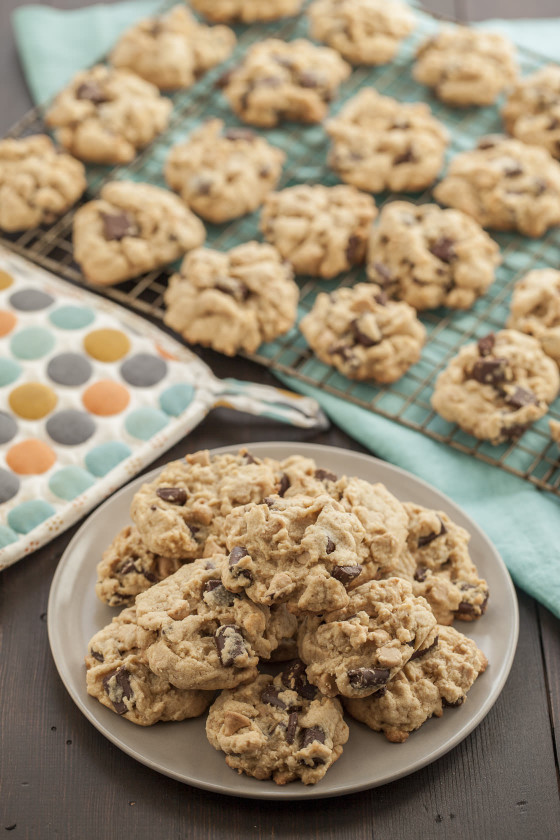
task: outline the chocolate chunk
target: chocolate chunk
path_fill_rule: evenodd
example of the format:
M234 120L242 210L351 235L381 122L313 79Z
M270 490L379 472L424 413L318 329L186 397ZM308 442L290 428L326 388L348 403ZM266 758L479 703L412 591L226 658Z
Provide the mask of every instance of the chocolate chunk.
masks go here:
M204 600L208 603L224 607L231 607L240 596L226 589L223 585L220 580L209 580L204 585L202 590ZM204 596L208 594L208 600Z
M448 701L445 697L443 698L442 699L442 703L444 707L448 707L453 708L461 706L464 703L465 697L461 697L454 701Z
M509 439L515 440L522 436L528 428L528 424L515 424L511 426L503 426L501 429L501 434L505 435Z
M246 463L251 464L256 464L261 463L256 459L254 457L247 449L243 453L243 457Z
M353 319L350 325L353 335L353 336L357 343L365 347L370 347L380 343L378 340L375 340L366 334L360 329L359 324L359 319Z
M443 262L448 264L452 262L457 256L453 246L454 246L455 242L452 238L446 237L441 237L429 248L430 252L437 258Z
M333 540L329 537L327 539L326 550L326 554L328 555L334 552L336 545Z
M286 742L291 745L294 741L297 729L298 721L298 716L297 712L293 712L289 715L288 724L286 730Z
M461 601L455 613L459 618L462 616L471 616L476 614L476 608L471 604L465 601Z
M256 133L249 129L241 128L228 128L223 134L224 138L232 141L237 140L244 140L250 142L254 142L256 138Z
M393 165L400 165L404 163L415 162L416 158L413 151L411 147L408 147L404 152L396 156L393 160Z
M394 122L390 127L389 130L406 130L410 128L410 124L408 121L404 120Z
M495 336L493 332L488 334L477 341L478 351L480 356L484 357L490 355L494 347L495 343Z
M129 710L123 700L133 698L133 691L130 682L130 676L123 666L116 671L106 675L103 680L103 687L115 710L120 715L124 714ZM114 685L109 685L114 680Z
M280 482L278 493L279 497L283 497L290 486L290 481L287 475L283 472Z
M229 567L236 565L243 557L249 556L249 553L245 547L237 546L232 549L232 550L229 556Z
M374 262L373 267L376 273L380 276L382 280L382 284L389 284L393 282L393 277L388 267L383 264L378 262Z
M104 658L102 654L99 652L92 649L90 651L90 655L98 661L100 662L104 662Z
M447 529L438 514L438 519L440 519L441 524L441 528L439 532L435 533L435 532L430 533L424 536L420 536L418 539L418 548L424 547L433 541L434 539L447 533Z
M483 384L488 384L494 386L507 380L507 374L510 369L508 359L501 357L484 358L475 362L470 375L471 378Z
M190 185L194 191L198 196L206 196L210 194L214 181L212 177L201 175L197 175L190 181Z
M194 539L199 532L200 528L195 526L191 524L186 525L189 529Z
M214 638L220 660L224 667L230 667L235 666L236 660L247 652L245 641L241 633L241 629L235 625L222 625L215 631Z
M418 582L424 582L426 578L427 572L427 568L419 565L416 569L414 573L414 580Z
M378 294L374 295L374 299L378 304L382 306L386 306L388 302L388 297L386 293L382 291Z
M237 302L245 302L250 295L250 290L248 286L240 281L233 280L232 282L224 283L219 282L215 284L215 288L225 294L232 296ZM248 463L256 462L254 460Z
M518 409L530 405L537 405L539 401L535 394L530 390L520 387L515 387L514 393L506 393L504 397L506 403L516 409Z
M390 676L390 669L371 669L363 667L348 670L348 674L349 682L352 687L359 690L381 685L386 684Z
M345 565L335 566L331 571L332 577L339 581L345 586L357 577L359 576L362 570L362 566L358 564L356 565Z
M276 707L282 710L287 709L287 705L280 699L278 690L272 685L270 685L266 688L265 688L261 695L261 700L262 702Z
M220 580L214 579L206 582L203 587L203 592L211 592L219 587L224 587Z
M477 148L483 150L493 148L496 146L497 141L490 137L486 137L479 140Z
M113 214L105 213L100 213L103 223L103 234L106 241L121 241L125 236L136 237L139 233L139 229L135 222L125 211Z
M187 499L187 495L184 488L176 487L161 487L156 490L156 495L164 501L176 505L184 505Z
M419 649L414 652L411 657L411 661L422 657L436 649L439 643L439 638L440 637L436 636L433 643L428 647L423 649Z
M506 166L504 170L505 177L516 177L523 174L524 170L522 166L516 162L511 165Z
M333 473L327 470L321 469L317 469L314 474L314 476L317 480L324 481L328 480L329 481L338 481L337 476Z
M305 665L301 660L296 659L286 665L282 671L281 680L283 685L287 688L296 692L305 699L312 700L316 697L317 692L317 688L308 682Z
M320 744L325 744L325 734L323 730L319 727L310 727L308 728L302 729L302 748L304 749L317 740Z
M351 235L348 240L346 250L346 258L349 264L353 264L357 262L362 254L360 254L363 242L362 238L355 235Z
M276 501L277 500L273 497L265 497L262 502L268 506L266 507L273 508Z
M94 81L88 81L81 84L76 91L76 98L80 100L87 100L96 105L109 101L109 99L99 84Z

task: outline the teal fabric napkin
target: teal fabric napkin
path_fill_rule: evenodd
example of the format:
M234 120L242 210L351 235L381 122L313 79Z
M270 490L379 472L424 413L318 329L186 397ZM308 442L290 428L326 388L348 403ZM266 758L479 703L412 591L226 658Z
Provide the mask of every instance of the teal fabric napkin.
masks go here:
M388 420L286 376L279 376L290 388L316 398L333 421L364 445L386 460L406 469L433 484L464 508L490 536L503 557L516 583L544 604L560 619L560 551L558 535L560 520L560 498L541 492L528 483ZM160 5L159 0L131 0L113 5L97 5L74 11L59 11L43 6L20 7L13 15L14 30L24 71L34 100L41 103L62 87L77 70L92 63L105 53L124 29L138 19L155 11ZM483 26L501 31L520 44L557 60L560 19L533 21L500 21L484 22Z

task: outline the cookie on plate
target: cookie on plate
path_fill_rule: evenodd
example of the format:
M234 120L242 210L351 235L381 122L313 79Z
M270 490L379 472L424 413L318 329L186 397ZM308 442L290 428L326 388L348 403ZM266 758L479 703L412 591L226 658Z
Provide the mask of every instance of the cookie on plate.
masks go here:
M327 696L364 697L382 690L414 655L429 649L436 642L437 634L436 620L428 604L423 598L414 596L410 584L401 579L394 577L387 580L369 581L350 592L348 602L343 608L316 616L306 615L301 622L298 638L299 655L307 665L307 678Z
M500 248L471 217L459 210L443 209L434 204L413 205L407 202L395 201L384 205L377 223L371 230L368 248L368 277L390 296L405 301L418 310L446 306L458 309L469 309L477 298L485 293L495 278L495 268L501 263Z
M210 27L200 24L183 5L177 5L163 15L144 19L123 33L111 53L110 60L115 67L128 69L164 91L191 87L200 75L227 59L235 46L236 38L232 30L224 26Z
M47 135L34 135L20 139L0 139L0 229L9 232L23 231L45 224L50 224L69 209L81 196L87 185L83 163L67 154L59 154Z
M166 160L165 177L169 186L180 194L183 200L201 217L213 223L222 223L252 212L260 206L268 193L275 188L281 175L286 154L249 129L243 128L224 128L224 122L218 119L210 119L192 132L185 141L172 147Z
M107 164L122 164L131 162L138 151L146 146L159 134L166 129L172 108L172 101L160 95L157 88L130 71L111 68L102 65L97 65L91 69L79 72L70 83L56 98L46 113L45 119L48 126L54 128L57 141L74 156L87 162Z
M174 193L150 184L130 181L115 181L104 184L98 198L82 206L75 215L73 223L74 256L88 281L97 285L111 285L161 267L183 256L185 252L201 245L206 234L203 224Z
M314 0L307 11L310 21L310 30L312 37L335 49L351 64L378 65L386 64L393 59L397 52L401 41L411 33L415 25L414 16L408 5L395 0L389 3L384 0Z
M247 24L259 21L263 22L275 20L283 17L295 15L300 11L302 0L191 0L191 6L211 21L219 23L232 23L237 22Z
M510 315L507 323L508 327L535 337L540 343L543 350L549 356L560 366L560 271L549 268L532 270L519 280L515 285L510 306Z
M307 123L318 123L324 118L328 110L328 105L336 95L339 85L350 75L351 69L337 52L327 47L319 47L304 39L287 42L276 39L267 39L253 45L246 54L242 63L235 69L226 74L222 81L223 92L237 116L245 122L265 128L273 127L286 120Z
M527 77L518 80L512 90L502 110L502 114L507 132L526 144L544 147L553 157L560 158L560 66L550 64Z
M178 332L190 343L198 343L230 356L242 351L253 353L263 342L270 341L288 331L295 323L299 290L293 279L292 269L271 245L249 242L224 252L207 249L199 249L186 256L179 273L172 276L165 294L165 323Z
M381 383L391 383L403 376L409 368L419 360L426 333L413 308L406 303L390 301L380 287L374 284L361 283L353 287L340 287L330 294L319 293L311 310L300 322L300 329L310 346L321 361L334 367L350 379L361 380L374 380Z
M209 711L206 727L207 737L213 747L226 753L226 763L233 769L258 779L273 779L279 786L299 778L304 784L314 784L322 778L330 767L341 755L349 734L338 699L325 697L301 678L294 680L282 673L274 677L262 673L250 684L222 692Z
M333 143L328 160L330 166L342 180L360 189L375 193L385 190L398 191L419 191L431 185L443 166L445 150L449 140L447 129L433 117L426 103L402 103L392 98L380 95L372 88L362 88L325 127Z
M370 224L378 213L372 197L349 186L342 185L333 187L301 184L270 194L266 197L261 215L260 227L266 239L275 246L283 258L291 264L296 274L303 274L325 278L331 278L364 261Z
M498 33L458 26L454 28L445 28L421 44L417 51L413 75L417 81L434 89L435 96L451 106L490 105L494 103L503 90L513 84L517 75L515 49L511 41Z
M537 339L511 329L487 335L476 342L463 346L437 379L432 397L432 406L445 420L456 423L466 432L495 444L517 438L536 420L543 416L558 393L560 378L557 365L543 351Z
M486 657L473 641L451 627L441 626L437 628L439 644L419 658L409 661L404 667L387 685L385 691L380 691L365 698L344 698L343 703L346 710L355 718L376 731L382 731L390 742L402 743L431 716L441 717L446 706L454 707L462 705L469 690L479 675L485 671L488 663Z
M504 231L515 230L530 237L541 237L549 228L560 224L560 164L553 159L544 148L529 146L517 140L494 135L481 138L476 149L461 153L452 160L446 175L434 190L433 195L441 203L463 211L477 220L482 227Z
M87 671L86 680L87 692L112 711L138 725L149 726L161 721L177 721L200 716L212 702L214 692L208 691L178 689L165 679L153 673L147 665L146 650L155 638L155 633L145 630L137 624L135 607L131 607L124 610L108 625L93 636L88 645L88 653L85 659Z

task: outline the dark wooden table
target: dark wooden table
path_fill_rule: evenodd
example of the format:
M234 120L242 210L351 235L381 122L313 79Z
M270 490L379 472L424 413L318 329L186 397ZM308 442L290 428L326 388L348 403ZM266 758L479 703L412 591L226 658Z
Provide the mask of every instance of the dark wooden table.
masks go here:
M47 640L46 611L50 584L59 559L74 531L75 527L39 551L0 574L0 835L33 840L105 840L109 838L215 840L223 838L314 838L387 840L449 838L464 840L495 838L550 840L560 837L560 809L557 760L560 728L560 622L520 590L520 639L511 674L497 703L477 729L450 753L416 774L377 789L337 799L280 804L235 799L200 791L155 773L121 752L92 727L72 702L56 672ZM361 450L360 446L336 427L319 435L221 409L213 412L190 436L153 465L181 456L187 450L261 440L306 440ZM9 13L18 0L0 0L0 135L30 106L9 30ZM230 376L274 384L271 374L246 360L228 360L209 352L202 354L219 376ZM57 6L82 6L81 0L58 2Z

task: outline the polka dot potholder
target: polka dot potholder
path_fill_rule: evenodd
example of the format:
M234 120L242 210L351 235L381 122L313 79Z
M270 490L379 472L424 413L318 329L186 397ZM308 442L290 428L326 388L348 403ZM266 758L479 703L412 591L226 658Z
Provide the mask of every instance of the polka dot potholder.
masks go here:
M107 300L65 282L0 247L0 570L41 546L76 521L181 438L218 404L308 427L325 423L317 402L275 389L234 380L220 381L195 354L150 323Z

